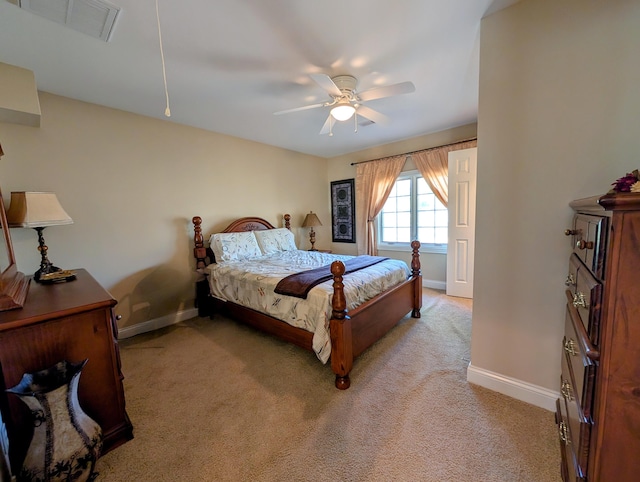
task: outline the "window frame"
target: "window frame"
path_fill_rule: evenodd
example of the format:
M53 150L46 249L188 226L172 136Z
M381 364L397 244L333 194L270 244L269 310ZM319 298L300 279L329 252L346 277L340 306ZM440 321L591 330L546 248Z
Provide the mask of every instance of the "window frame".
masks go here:
M403 171L396 180L396 182L407 179L411 179L412 184L411 191L411 240L417 239L417 178L424 178L418 170ZM375 219L377 238L377 249L383 251L391 251L406 252L410 249L410 242L382 242L382 225L380 221L382 210ZM448 244L436 243L421 243L420 253L447 254Z

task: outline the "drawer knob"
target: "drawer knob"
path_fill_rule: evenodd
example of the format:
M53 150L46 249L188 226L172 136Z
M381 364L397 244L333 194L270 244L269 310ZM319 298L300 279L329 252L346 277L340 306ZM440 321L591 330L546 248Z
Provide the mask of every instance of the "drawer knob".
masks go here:
M578 232L578 230L568 229L566 229L564 233L567 236L576 235Z
M568 429L567 425L563 420L559 425L559 433L560 439L564 444L569 445L571 442L568 435Z
M570 286L574 286L576 283L575 279L572 273L568 275L565 281L565 285Z
M565 352L571 356L575 356L579 354L576 350L576 344L574 340L572 339L565 339L564 344L564 348Z
M593 249L593 241L586 241L582 239L576 242L576 248L581 250L588 249Z
M581 292L577 292L577 293L573 295L573 300L572 302L573 306L577 308L577 307L588 308L585 295Z
M566 400L571 401L573 400L572 389L572 388L569 382L563 379L561 387L561 392L563 396Z

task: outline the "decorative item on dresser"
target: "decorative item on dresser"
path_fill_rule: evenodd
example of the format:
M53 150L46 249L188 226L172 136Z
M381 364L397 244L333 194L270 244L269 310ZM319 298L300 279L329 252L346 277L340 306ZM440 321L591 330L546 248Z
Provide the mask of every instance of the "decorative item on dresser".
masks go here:
M54 192L12 192L10 206L7 212L7 220L10 227L29 227L37 230L39 245L38 249L41 255L41 262L40 267L33 276L35 281L69 281L76 278L74 274L54 266L49 260L47 254L48 248L43 239L43 230L48 226L72 224L73 220L64 210L60 204Z
M6 214L2 194L0 191L0 301L0 312L14 309L21 308L26 298L28 291L30 279L17 269L10 232L6 218ZM0 159L4 154L1 144L0 146ZM2 424L0 420L0 428L2 428Z
M30 295L22 309L0 313L0 406L2 418L7 427L11 467L16 472L20 469L30 443L32 428L30 412L16 396L8 396L5 390L20 383L24 373L32 373L48 368L63 360L78 362L89 359L83 369L78 389L79 402L88 416L101 426L103 437L103 454L131 439L133 435L131 423L126 412L116 325L113 312L116 301L89 273L82 269L74 270L78 278L78 282L55 284L32 283Z
M567 308L563 343L560 389L563 398L558 399L556 416L561 443L562 461L561 472L564 481L613 482L637 481L640 473L640 285L640 192L624 192L614 190L606 195L577 200L570 203L574 211L573 226L564 233L570 237L573 250L569 260L569 271L566 281Z

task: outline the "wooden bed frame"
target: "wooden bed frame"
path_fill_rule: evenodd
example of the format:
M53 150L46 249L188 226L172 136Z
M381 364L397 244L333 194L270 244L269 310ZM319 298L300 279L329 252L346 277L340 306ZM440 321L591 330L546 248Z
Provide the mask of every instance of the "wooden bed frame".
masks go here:
M380 294L347 313L343 282L344 264L339 261L334 261L331 266L333 277L332 316L330 323L330 336L332 345L331 358L331 367L335 375L335 386L342 390L348 389L350 385L349 374L352 368L354 359L393 328L410 311L412 317L419 318L422 305L422 278L420 272L419 250L420 244L417 240L411 243L412 249L411 276L404 282ZM211 296L207 278L196 282L196 305L199 315L213 317L215 313L223 313L237 320L311 351L313 333L290 325L265 314ZM192 218L194 229L194 256L196 260L196 269L201 273L208 263L207 259L213 261L213 253L209 247L205 247L201 226L202 220L198 215ZM257 217L244 217L233 222L221 232L237 232L275 229L268 221ZM290 215L284 215L285 227L290 229Z

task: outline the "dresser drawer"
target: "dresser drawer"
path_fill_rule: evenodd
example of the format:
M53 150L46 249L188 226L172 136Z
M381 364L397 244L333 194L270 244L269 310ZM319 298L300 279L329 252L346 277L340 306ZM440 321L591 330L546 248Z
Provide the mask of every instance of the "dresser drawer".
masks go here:
M555 421L558 426L559 441L561 460L561 475L562 481L569 481L568 471L567 454L565 443L566 441L567 425L563 420L560 406L561 400L557 398L556 403Z
M565 280L565 285L572 293L576 293L577 277L578 269L582 266L584 266L582 262L578 256L572 253L569 260L569 268L567 276Z
M574 226L571 238L572 239L573 251L585 264L592 272L596 278L602 279L604 275L605 243L608 224L608 218L603 216L590 215L586 214L576 214L574 218Z
M568 354L566 352L562 358L561 390L562 400L565 405L566 422L568 423L574 457L581 473L586 473L588 460L592 422L591 421L591 406L593 395L593 384L585 381L584 386L587 393L583 393L580 399L574 391L575 382ZM581 407L580 400L586 405ZM590 373L594 373L591 369Z
M575 376L571 362L571 355L563 351L562 361L561 384L560 391L569 408L569 412L576 421L584 421L592 424L591 418L593 409L594 381L595 369L590 367L585 369L582 374L582 392L579 391ZM573 434L577 433L575 429Z
M586 333L577 315L576 309L568 303L565 321L565 334L563 340L563 364L567 364L567 370L563 370L563 377L565 372L567 380L571 384L573 397L577 398L577 403L590 416L593 398L596 366L593 357L599 354L586 337Z
M572 439L568 418L567 409L564 400L558 399L556 402L556 419L558 427L562 465L562 477L564 481L577 482L582 482L586 481L586 473L579 464L574 451L574 443Z
M577 273L575 291L573 294L572 304L577 310L583 324L592 343L597 346L599 343L599 332L602 304L602 285L591 273L584 265L577 268Z

